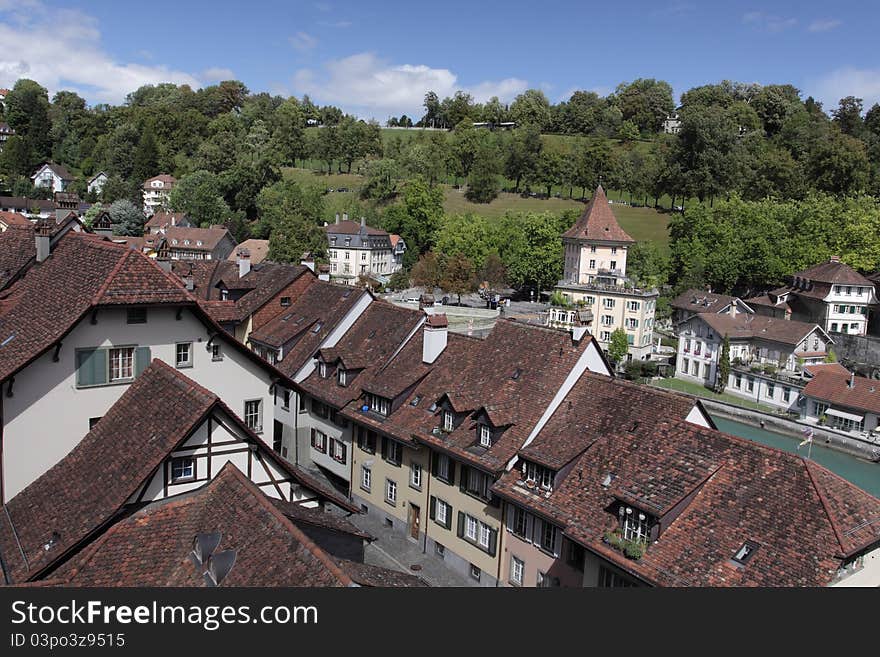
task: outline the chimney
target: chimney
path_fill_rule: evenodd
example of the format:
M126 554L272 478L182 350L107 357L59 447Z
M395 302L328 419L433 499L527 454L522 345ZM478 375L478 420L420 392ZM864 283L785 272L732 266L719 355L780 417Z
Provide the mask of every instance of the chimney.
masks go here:
M347 213L343 213L343 221L348 221L348 215Z
M445 314L432 314L427 317L425 324L423 339L423 362L429 364L433 363L445 349L447 344L448 330L448 322Z
M335 216L335 224L339 224L340 222L340 217L339 213L336 213Z
M51 227L45 222L39 222L36 227L35 231L36 249L36 262L42 262L49 257L51 250L50 244L51 236Z
M830 262L835 263L839 263L840 261L840 256L838 255L834 255L830 257Z
M852 371L848 384L848 388L852 389L854 386L854 379L855 375Z
M239 272L239 278L244 278L251 270L251 263L249 250L245 248L240 248L237 252L237 261Z
M361 228L364 228L366 226L365 221L365 217L362 216L361 219L361 223L360 221Z
M307 267L313 272L315 271L315 260L310 251L302 254L300 265Z
M172 264L170 259L167 255L165 256L158 256L155 260L156 264L164 271L171 274L172 268Z

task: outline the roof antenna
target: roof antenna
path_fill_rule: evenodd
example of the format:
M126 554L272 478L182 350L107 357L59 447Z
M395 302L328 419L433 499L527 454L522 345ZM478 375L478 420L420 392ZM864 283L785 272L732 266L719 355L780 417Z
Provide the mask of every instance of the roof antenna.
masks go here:
M207 587L216 587L222 582L231 570L234 565L236 558L236 551L232 549L213 554L208 558L207 569L204 574L204 580Z
M200 566L205 564L219 544L222 536L220 532L213 532L209 533L199 533L193 539L191 557L195 565Z

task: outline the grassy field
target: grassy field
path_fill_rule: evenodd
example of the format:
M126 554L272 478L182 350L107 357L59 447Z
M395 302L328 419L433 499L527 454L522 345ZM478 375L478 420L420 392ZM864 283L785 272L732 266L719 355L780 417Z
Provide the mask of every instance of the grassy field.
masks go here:
M724 393L719 394L711 391L700 384L673 378L656 380L649 385L661 388L682 392L703 398L715 400L746 408L772 413L774 409L768 406L747 400L740 397Z
M563 197L555 198L524 197L513 193L502 193L489 204L474 204L465 199L464 190L445 185L444 211L448 214L458 214L471 213L491 218L501 217L505 212L561 212L568 209L583 210L586 204L577 198L577 190L574 199L567 198L568 189ZM670 214L656 211L650 207L635 207L615 203L611 208L622 228L637 241L652 241L658 244L664 251L668 251L668 234L667 230ZM302 184L313 184L328 189L346 188L352 191L341 193L337 192L329 193L325 196L329 219L337 212L347 211L347 207L357 199L357 193L363 182L363 176L351 174L322 174L309 169L284 169L284 177ZM608 192L609 198L620 200L621 195Z

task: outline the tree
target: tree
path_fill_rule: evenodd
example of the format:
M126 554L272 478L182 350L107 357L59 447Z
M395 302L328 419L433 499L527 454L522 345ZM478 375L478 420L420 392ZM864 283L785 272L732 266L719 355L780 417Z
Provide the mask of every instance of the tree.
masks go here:
M634 141L640 137L639 128L632 120L625 120L621 125L618 131L618 136L623 142Z
M506 142L505 175L515 180L515 191L519 193L520 183L523 178L533 175L543 146L538 128L533 125L515 129L511 138Z
M116 226L115 230L116 234L124 236L142 236L145 218L141 210L130 201L126 199L121 199L113 202L110 206L109 211L112 223Z
M549 125L551 117L550 104L544 93L540 90L528 89L516 97L510 106L510 117L520 126L532 125L540 132L544 132Z
M507 273L502 261L498 253L493 251L486 256L484 263L479 272L479 280L487 285L490 290L496 290L504 288L507 284Z
M367 167L366 180L361 188L360 195L362 199L370 199L380 202L385 202L394 198L397 194L397 187L396 180L399 175L397 164L394 159L381 159L370 162Z
M170 195L170 207L175 212L184 212L200 226L221 225L229 219L232 213L229 207L221 196L219 183L216 175L207 171L198 171L182 177L172 189Z
M275 111L270 126L271 135L270 146L278 162L283 166L295 166L297 159L304 159L306 155L304 133L305 118L299 102L294 98L287 98Z
M481 215L465 214L445 216L437 231L434 243L434 248L437 252L449 255L463 255L470 259L478 268L484 266L490 251L498 250L497 242L498 234L493 222Z
M302 214L291 213L285 215L273 223L272 230L269 240L269 249L268 258L274 261L286 263L299 263L304 252L310 252L316 257L322 257L326 251L327 241L326 234L322 228Z
M659 131L665 118L674 111L673 93L671 86L666 82L653 79L638 79L630 83L621 83L615 92L614 101L620 110L624 121L630 120L642 131L655 133Z
M726 333L724 336L718 369L718 375L717 388L718 392L723 392L729 378L731 368L730 355L730 342L729 337Z
M852 96L848 96L840 99L838 108L832 111L833 120L839 127L842 132L853 137L861 137L864 130L864 123L862 117L863 99Z
M92 204L86 212L83 217L83 223L89 228L91 228L97 215L104 210L103 206L101 202L97 202Z
M569 227L570 218L566 216L562 217L549 213L517 213L507 212L498 223L498 252L507 271L507 276L509 283L518 289L530 284L536 286L540 297L540 290L548 288L560 281L563 269L563 252L559 243L562 232Z
M609 359L613 362L615 366L619 366L625 359L629 349L629 345L626 332L623 328L617 328L611 334L607 352Z
M253 228L254 237L261 238L270 237L278 227L283 225L283 234L276 242L276 247L294 260L299 258L303 252L310 251L316 256L322 256L326 249L326 236L321 226L324 210L323 195L317 187L303 187L292 181L287 180L274 183L261 190L256 201L261 221ZM305 234L301 236L293 235L293 229L301 229ZM297 240L304 246L299 253L295 253ZM298 221L284 223L288 218L294 218Z
M665 285L669 277L670 263L669 257L662 253L656 242L650 241L636 243L628 249L627 258L627 274L638 284L653 288Z
M440 225L444 216L443 207L443 190L439 187L431 187L424 179L417 178L408 182L403 191L401 200L388 208L383 217L383 228L389 232L401 235L408 247L404 256L404 267L413 266L420 255L430 250L433 246L437 229Z
M140 139L132 157L133 162L132 165L131 177L138 181L142 182L159 173L158 168L158 162L159 156L155 137L153 129L151 125L147 125L140 134Z
M410 280L409 273L406 269L401 269L392 274L386 287L391 291L397 291L407 289L410 285Z
M461 305L461 295L475 291L477 287L474 264L470 259L465 256L458 254L446 257L442 267L439 287L445 291L457 295L459 305Z
M479 148L468 178L468 185L465 197L473 203L489 203L498 196L500 185L498 159L494 148L491 144L484 142Z
M442 271L439 260L433 252L429 251L422 255L413 267L410 274L410 279L413 285L425 288L430 291L440 286Z
M32 80L22 78L17 81L6 97L6 122L27 145L31 158L30 165L35 166L51 156L51 123L49 115L49 102L47 90Z

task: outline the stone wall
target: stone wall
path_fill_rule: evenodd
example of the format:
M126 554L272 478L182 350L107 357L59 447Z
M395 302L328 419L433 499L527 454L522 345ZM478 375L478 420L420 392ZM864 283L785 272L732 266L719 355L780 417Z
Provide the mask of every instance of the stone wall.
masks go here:
M831 335L835 341L832 347L839 361L850 369L855 370L858 375L880 379L880 337L835 333Z

